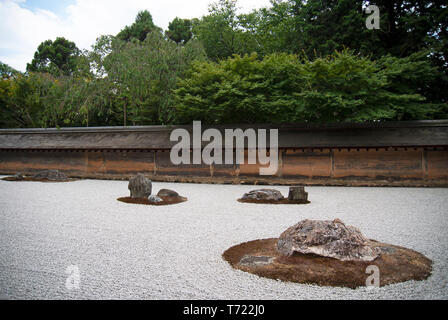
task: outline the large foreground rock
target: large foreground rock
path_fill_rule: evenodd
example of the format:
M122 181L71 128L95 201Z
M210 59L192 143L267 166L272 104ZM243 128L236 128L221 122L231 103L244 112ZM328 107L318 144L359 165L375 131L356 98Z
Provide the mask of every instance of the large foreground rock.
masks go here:
M130 194L131 198L148 198L151 193L152 189L152 185L151 180L148 179L141 174L138 174L138 175L134 177L129 180L128 189L130 190Z
M260 189L256 190L253 190L249 192L244 194L241 200L250 200L269 201L278 201L284 199L284 198L280 191L273 189Z
M343 222L338 219L332 221L312 220L307 219L299 222L282 233L278 241L277 246L278 251L284 255L290 256L295 253L308 254L313 254L325 257L329 257L344 261L372 261L380 255L380 251L376 248L369 246L368 241L357 228L350 226L346 226Z
M431 275L432 267L432 261L416 251L393 245L374 241L368 241L371 246L381 251L381 255L373 262L365 261L343 261L331 258L324 258L311 254L295 254L291 256L282 255L276 248L279 238L260 239L239 244L230 248L223 253L223 258L233 267L237 269L271 279L324 286L358 288L374 285L369 277L369 271L366 271L369 265L374 265L379 268L380 274L378 285L382 286L412 280L425 280Z
M63 173L57 170L44 170L35 174L33 178L36 179L42 180L59 181L64 181L68 180L68 177Z

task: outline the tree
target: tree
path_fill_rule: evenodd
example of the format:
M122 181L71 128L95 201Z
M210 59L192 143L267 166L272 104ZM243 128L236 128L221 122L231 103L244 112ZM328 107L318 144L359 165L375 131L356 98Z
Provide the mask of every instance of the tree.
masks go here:
M259 53L283 52L300 54L304 52L309 57L324 57L331 54L336 50L341 50L349 48L365 56L370 56L377 60L386 55L403 58L425 50L432 62L439 69L434 71L438 75L429 83L425 85L426 90L421 92L428 100L436 102L448 102L448 96L448 16L446 7L441 1L395 0L362 1L358 0L307 0L288 0L284 1L274 0L270 8L256 10L249 15L245 27L251 29L253 35L260 45ZM362 10L372 3L380 8L380 30L375 30L366 29L365 22L367 14Z
M209 58L216 61L216 60L230 57L234 54L241 54L250 53L256 51L257 44L254 37L243 29L237 14L236 0L219 0L219 2L212 4L209 9L210 14L202 18L193 28L193 32L199 40L203 44Z
M44 102L44 98L54 84L54 80L50 74L31 74L29 75L20 75L14 79L7 79L1 86L3 90L7 92L5 104L2 107L2 123L13 124L13 127L46 127L46 118Z
M12 128L16 126L16 122L13 117L13 113L9 105L10 101L11 93L11 87L13 82L13 78L9 76L7 72L2 71L2 76L0 79L0 128ZM2 68L7 65L2 64Z
M148 33L155 31L159 32L162 30L154 24L151 14L146 10L138 12L135 21L131 26L127 26L123 29L117 34L116 38L125 41L131 41L131 39L136 39L140 41L144 41Z
M0 61L0 78L7 78L18 75L21 73L19 71Z
M100 39L103 45L97 48L98 52L110 52L107 56L97 61L102 61L99 69L104 69L105 74L104 81L108 82L111 89L114 93L114 103L123 110L123 124L164 124L171 123L174 119L174 110L172 104L173 95L172 91L177 87L177 78L181 76L194 59L205 60L205 54L201 44L196 40L191 40L185 45L178 44L173 41L165 39L160 32L155 31L148 34L144 41L135 41L127 42L119 40L113 40L109 43L106 38Z
M254 50L261 56L277 52L281 52L292 53L297 52L298 41L300 41L300 32L296 30L295 23L294 7L291 3L280 0L271 0L271 7L267 8L262 8L240 16L240 22L243 28L248 31L255 40L258 46Z
M39 45L32 61L27 66L27 72L43 72L50 73L54 75L70 75L76 70L76 60L81 51L76 47L75 43L68 40L62 37L58 37L55 41L49 40L44 41Z
M324 122L386 120L430 119L436 117L446 117L448 109L446 104L434 104L426 101L418 91L419 84L430 81L434 74L434 69L427 60L415 55L406 59L388 56L380 61L374 61L345 50L323 58L311 60L303 56L282 53L265 56L263 60L259 60L257 55L238 56L217 62L209 62L195 63L184 78L179 81L178 87L175 91L175 102L179 122L186 123L197 120L212 124L231 123L263 123ZM421 82L415 82L420 77L424 77Z
M199 19L173 19L164 35L155 25L148 10L139 12L133 24L124 28L117 36L100 36L91 51L79 51L74 43L62 38L40 44L31 63L27 65L27 72L23 74L0 62L0 127L92 126L187 123L198 119L211 124L247 122L278 123L304 121L317 122L387 120L434 119L448 118L448 27L447 7L439 1L399 0L386 1L350 0L271 0L271 6L239 15L236 0L220 0L210 6L208 15ZM367 15L362 8L375 3L380 9L380 30L368 30L365 25Z
M184 44L188 42L192 37L193 36L192 29L192 21L188 19L181 19L177 17L173 20L173 21L169 23L168 30L165 32L166 36L177 43L180 43Z
M264 36L275 43L275 38L281 38L281 44L274 49L278 51L299 53L305 51L308 56L327 56L337 50L348 48L355 50L365 55L373 54L375 59L388 54L398 57L405 57L424 49L430 49L434 53L442 54L447 52L448 18L445 5L440 1L402 0L380 0L376 1L362 0L307 0L273 0L270 8L261 9L253 12L258 18L254 28L255 34L260 37ZM368 15L364 12L365 8L372 4L378 5L380 12L380 30L370 30L366 28L365 21ZM440 50L433 50L436 46Z

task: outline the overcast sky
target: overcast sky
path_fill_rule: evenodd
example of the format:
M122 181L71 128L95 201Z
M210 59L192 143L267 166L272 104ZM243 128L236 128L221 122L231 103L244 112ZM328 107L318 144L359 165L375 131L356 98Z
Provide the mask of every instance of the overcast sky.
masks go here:
M155 24L165 30L170 22L176 17L187 18L200 17L208 13L208 5L215 0L0 0L0 61L9 65L21 71L25 71L26 63L30 62L37 47L43 41L61 36L75 42L80 49L89 49L99 35L116 34L126 25L132 24L138 11L146 9L151 13ZM239 0L238 5L243 13L253 9L270 5L268 0Z

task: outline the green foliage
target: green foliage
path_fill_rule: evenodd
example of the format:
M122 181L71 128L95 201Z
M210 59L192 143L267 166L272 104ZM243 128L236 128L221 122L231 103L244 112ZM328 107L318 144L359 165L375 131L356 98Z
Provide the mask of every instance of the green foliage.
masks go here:
M210 14L204 17L194 25L193 32L199 41L203 44L209 59L216 60L229 57L235 54L242 54L254 52L257 45L255 40L250 33L245 31L242 27L240 18L237 14L236 0L219 0L219 2L211 5L209 9Z
M297 51L297 42L301 37L295 29L295 24L294 19L293 8L290 3L276 0L272 0L272 6L269 8L264 8L252 11L251 13L239 15L241 27L249 33L256 45L252 47L252 51L257 53L261 56L272 53L280 52L292 53Z
M67 113L61 126L76 125L88 126L109 125L134 125L168 123L173 120L172 107L172 89L176 87L176 80L183 72L194 58L206 58L202 48L197 41L191 41L184 46L163 38L159 32L149 33L144 41L134 41L126 42L110 37L100 37L93 49L88 56L92 69L91 73L65 79L66 88L62 97L63 108Z
M177 17L173 20L173 21L169 23L168 29L165 33L168 38L176 42L176 43L180 43L184 44L188 42L192 37L193 36L192 29L193 22L191 20L187 19L181 19Z
M151 14L146 10L138 12L135 22L131 26L127 26L118 33L116 37L121 40L126 41L131 41L132 39L136 39L140 41L144 41L148 33L155 31L161 31L153 22Z
M19 71L0 61L0 78L7 78L15 76L20 74L20 72Z
M230 123L277 123L307 121L319 122L430 119L448 118L448 12L442 2L411 0L375 1L380 9L380 30L368 30L365 25L367 14L362 10L373 2L366 0L271 0L271 6L242 14L238 12L236 0L219 0L210 6L208 14L200 19L173 19L165 33L155 25L148 10L139 12L133 24L125 27L116 36L106 35L100 36L90 51L79 51L74 43L62 38L40 43L25 75L0 62L0 127L50 127L189 123L193 120L201 120L211 124Z
M173 90L177 85L177 78L181 76L193 60L205 60L206 56L201 44L196 40L191 40L184 44L177 43L163 37L158 28L149 28L154 30L146 34L150 19L149 12L140 12L135 24L130 27L132 37L123 40L110 36L100 36L90 52L79 52L74 60L75 66L68 77L59 72L45 73L52 70L52 63L47 63L42 73L30 72L20 77L3 79L0 88L0 100L2 112L0 116L0 126L5 127L16 127L83 126L156 124L173 122L174 118L172 102ZM46 41L45 46L54 44Z
M2 81L2 97L6 100L4 106L2 103L2 122L9 124L16 124L20 127L45 127L46 122L54 115L46 112L46 108L45 99L52 88L57 85L51 75L30 74L29 76L19 76L14 79L7 79Z
M428 61L401 60L396 58L388 57L378 63L345 50L330 56L313 60L290 54L272 54L259 61L256 55L236 56L216 63L210 62L195 63L185 78L180 80L179 87L176 91L176 107L179 113L178 121L184 124L198 119L211 124L222 123L288 123L301 121L324 122L347 121L425 119L434 115L443 105L438 106L425 102L425 98L417 92L416 87L408 73L411 70L432 70ZM397 79L402 79L400 86L396 86ZM430 77L431 72L425 76Z
M184 46L177 44L173 41L164 39L160 33L153 32L141 43L132 43L114 42L112 52L103 63L108 75L108 80L114 83L119 97L127 107L128 118L134 124L170 123L173 119L172 96L172 91L176 86L177 77L181 76L192 60L197 59L206 59L201 46L196 40L190 41Z
M267 52L287 52L300 53L304 51L309 57L319 56L323 57L331 54L336 50L349 48L366 55L373 55L374 59L389 54L398 57L405 57L427 48L434 52L434 57L447 63L448 17L446 5L439 1L399 0L380 0L376 1L358 0L323 1L319 0L274 0L271 7L254 11L252 15L256 17L257 21L253 26L253 33L260 41ZM380 30L370 30L366 28L365 21L368 15L362 10L372 3L380 8Z
M12 113L8 105L10 96L10 92L11 82L9 77L2 77L0 80L0 128L4 128L15 127L16 123L12 117Z
M270 8L255 11L251 14L258 20L253 25L253 34L261 45L256 51L261 54L277 52L284 52L300 54L304 53L310 57L323 57L333 54L334 51L349 48L361 54L377 59L389 55L400 58L405 58L417 52L427 50L431 57L432 65L436 66L438 70L433 70L436 74L431 83L426 83L427 90L422 93L428 100L437 103L448 103L448 34L448 13L446 5L439 1L399 0L360 1L356 0L325 1L317 0L288 0L284 1L274 0ZM365 20L368 16L362 9L373 3L380 8L380 30L370 30L365 27Z
M313 0L305 3L302 1L291 1L293 16L294 31L296 32L295 52L303 51L309 56L326 56L331 54L336 50L341 50L345 48L349 48L365 54L375 53L381 45L378 38L378 30L368 30L365 25L367 14L363 14L363 3L365 6L367 1L352 0L330 1L319 1Z
M55 41L47 40L41 43L34 55L34 57L30 64L27 64L27 72L38 72L49 73L56 76L61 75L70 75L75 71L77 58L80 52L74 43L62 37L58 37Z

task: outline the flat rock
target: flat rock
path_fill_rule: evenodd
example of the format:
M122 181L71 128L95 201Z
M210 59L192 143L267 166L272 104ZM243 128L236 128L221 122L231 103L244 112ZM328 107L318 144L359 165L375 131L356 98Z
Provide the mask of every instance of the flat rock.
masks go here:
M161 189L157 194L158 197L179 197L179 195L176 191L168 189Z
M250 266L254 267L258 266L262 266L270 264L273 262L274 258L269 256L258 256L246 255L241 258L241 259L239 263L240 265L245 266Z
M316 220L310 220L306 219L289 228L281 234L277 244L277 248L280 253L286 256L290 256L294 254L312 254L324 257L334 258L343 261L372 261L379 257L381 251L377 248L370 246L367 240L357 228L350 226L346 226L343 222L338 219L332 221Z
M131 198L148 198L151 194L152 189L152 185L151 180L148 179L141 174L138 174L138 175L134 177L129 180L128 189L130 190L130 194Z
M279 201L284 199L284 198L280 191L273 189L260 189L256 190L253 190L249 192L244 194L241 200L248 200L267 201Z

